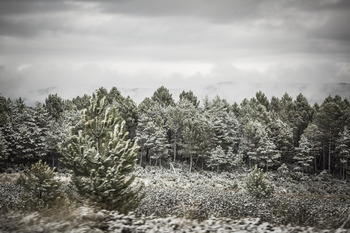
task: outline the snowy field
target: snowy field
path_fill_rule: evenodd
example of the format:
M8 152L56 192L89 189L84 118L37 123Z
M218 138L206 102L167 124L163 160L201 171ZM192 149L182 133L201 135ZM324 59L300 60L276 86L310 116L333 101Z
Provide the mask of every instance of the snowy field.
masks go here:
M139 206L134 212L127 215L121 215L114 211L98 210L83 204L67 206L56 209L47 209L41 212L34 212L22 211L21 189L15 182L19 174L2 174L0 179L1 185L0 199L1 209L0 232L348 232L350 227L349 216L350 196L350 188L348 183L334 179L326 174L315 176L304 176L290 172L278 173L267 173L265 178L275 186L275 193L272 198L264 199L255 199L246 192L245 181L248 172L242 171L227 172L218 174L214 172L202 171L188 172L187 168L179 165L175 170L155 167L137 168L134 172L138 181L145 183L144 191L145 195ZM60 174L60 180L68 180L67 176Z

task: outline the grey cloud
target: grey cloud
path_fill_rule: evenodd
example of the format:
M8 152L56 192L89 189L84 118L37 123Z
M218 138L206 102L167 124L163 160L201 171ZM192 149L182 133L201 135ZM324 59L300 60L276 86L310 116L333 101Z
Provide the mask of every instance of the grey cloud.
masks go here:
M67 10L71 7L67 3L66 5L67 1L61 0L50 1L44 0L14 0L16 1L10 0L1 0L0 3L0 14L3 15L18 15L27 14L44 13L48 13Z
M50 87L46 88L38 89L37 92L39 95L46 95L46 96L51 93L55 91L56 89L57 91L57 87Z
M18 0L14 1L10 0L0 1L0 36L23 37L28 37L41 36L45 33L49 33L53 34L62 32L67 33L72 33L77 31L70 26L74 23L75 19L80 18L79 13L83 12L87 13L92 12L96 9L92 7L87 7L77 1L73 1L59 0L55 1L39 0Z
M350 29L349 25L350 19L350 11L341 11L336 14L332 14L326 22L325 24L313 31L310 31L317 37L321 37L321 38L338 40L342 41L347 42L348 46L350 43Z
M312 88L316 85L329 82L338 83L349 77L349 69L344 65L343 70L343 74L334 75L340 71L335 64L327 62L310 64L303 66L287 67L282 65L276 66L265 72L259 72L252 70L246 70L238 68L231 64L224 63L215 65L210 72L204 74L200 73L196 73L192 75L184 75L180 73L176 73L168 75L158 76L151 73L128 74L115 71L108 71L102 70L94 64L86 64L77 70L73 70L68 67L37 67L36 71L34 70L35 66L22 73L12 70L0 71L0 93L11 98L25 97L27 103L31 104L37 101L44 101L48 94L52 93L56 93L65 98L72 98L78 95L89 94L102 85L108 89L114 86L122 90L124 94L129 95L139 102L146 96L150 96L157 87L164 85L178 93L178 90L187 90L191 89L197 93L202 99L206 95L213 97L217 94L231 102L236 101L240 101L244 98L251 98L257 90L262 90L270 96L273 95L280 96L287 92L294 96L301 92L305 94L317 102L327 94L334 94L338 89ZM342 89L341 95L345 96L346 92Z
M171 1L153 0L145 1L141 0L115 1L110 1L98 1L102 10L110 13L127 14L152 17L160 17L177 16L181 17L186 16L206 18L209 20L218 21L226 21L230 19L248 18L258 14L260 5L262 1L250 0L246 1L241 0L237 1L225 0L219 0L215 1L209 0L200 1L196 0L185 0Z
M0 2L0 63L0 92L6 93L12 97L28 95L28 99L42 99L45 93L37 90L56 91L66 98L71 98L79 94L89 93L99 86L125 88L135 87L154 88L163 85L173 88L194 87L199 83L209 85L219 82L274 82L350 82L350 74L347 67L350 62L350 30L348 26L349 19L350 1L302 0L242 0L238 1L226 0L184 0L174 1L152 0L100 0L80 1L12 0ZM32 64L31 68L19 72L17 68L24 64ZM199 68L188 69L188 64L200 64ZM173 64L166 72L157 72L157 68L164 71L167 64ZM145 65L140 67L137 63L150 64L151 68L144 69ZM248 65L248 69L239 69L239 63ZM261 72L254 64L262 66L267 71ZM340 72L338 64L343 64ZM55 90L46 89L54 86ZM121 68L120 72L114 70Z
M308 1L302 0L289 0L285 1L280 1L280 2L284 7L291 8L299 10L313 12L319 10L325 11L334 10L338 11L339 10L348 10L350 7L350 2L347 0L334 0L336 1L328 0L306 0Z

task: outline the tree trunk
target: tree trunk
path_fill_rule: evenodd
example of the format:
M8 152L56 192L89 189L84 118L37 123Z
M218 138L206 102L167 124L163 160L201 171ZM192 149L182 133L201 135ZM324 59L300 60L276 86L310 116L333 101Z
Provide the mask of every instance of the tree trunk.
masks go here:
M323 143L323 170L325 170L326 164L326 160L325 147Z
M330 138L329 145L329 149L328 164L328 168L330 174L331 172L331 140Z
M317 166L317 159L316 161L317 156L316 158L317 155L315 153L314 158L314 172L316 172Z
M190 173L192 171L193 157L193 155L190 155Z
M176 137L175 135L174 142L174 164L176 160Z
M314 174L316 172L317 168L317 154L312 146L311 151L314 155Z
M143 152L143 146L141 146L140 160L140 166L142 166L142 162Z
M345 179L347 179L348 163L348 161L346 158L346 163L345 168L346 172L345 170Z

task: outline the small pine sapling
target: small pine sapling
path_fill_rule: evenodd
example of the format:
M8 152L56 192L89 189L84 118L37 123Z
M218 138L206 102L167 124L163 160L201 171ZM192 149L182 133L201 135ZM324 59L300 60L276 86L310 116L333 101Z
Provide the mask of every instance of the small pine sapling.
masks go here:
M246 187L248 192L252 195L257 198L268 198L272 196L274 192L274 187L268 183L265 179L263 170L255 166L254 170L248 175L246 182Z
M50 207L50 206L60 195L59 189L61 185L59 181L55 179L54 169L51 169L46 163L39 160L38 162L32 165L30 169L26 169L23 174L21 174L17 181L18 184L23 187L25 192L23 198L26 203L27 207L34 210L41 210L46 207Z

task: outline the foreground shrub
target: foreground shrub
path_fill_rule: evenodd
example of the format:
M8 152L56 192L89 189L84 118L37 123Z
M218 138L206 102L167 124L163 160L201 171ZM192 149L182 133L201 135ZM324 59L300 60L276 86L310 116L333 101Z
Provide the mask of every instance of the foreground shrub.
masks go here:
M262 170L256 166L255 166L254 170L248 175L246 182L246 187L248 192L252 195L257 198L266 198L271 197L274 192L274 187L268 183L265 179L264 174Z
M23 187L24 191L23 196L23 200L25 201L26 207L32 210L39 210L53 203L60 195L59 189L61 185L59 181L54 178L55 177L54 170L49 167L46 163L40 160L40 161L32 165L30 169L26 169L23 174L21 174L17 181L18 184Z

